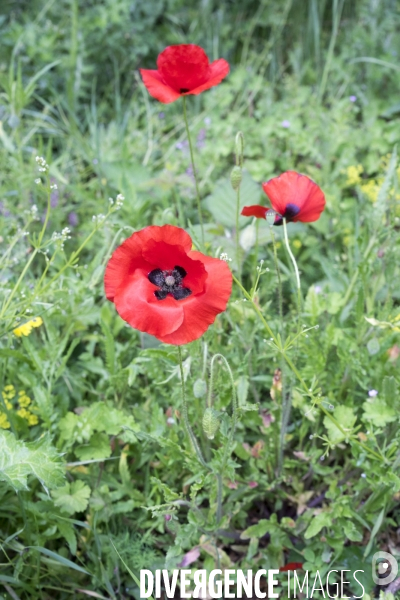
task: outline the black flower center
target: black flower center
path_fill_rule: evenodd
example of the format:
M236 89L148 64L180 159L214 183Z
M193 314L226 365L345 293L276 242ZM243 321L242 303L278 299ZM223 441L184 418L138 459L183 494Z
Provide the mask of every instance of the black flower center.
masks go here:
M185 88L180 88L179 92L182 94L185 93L189 92L189 89Z
M168 294L171 294L175 300L182 300L189 296L192 292L189 288L183 287L182 281L188 273L181 266L176 266L171 270L162 270L158 268L153 270L148 274L148 278L151 283L159 287L159 289L154 292L154 294L158 300L164 300Z
M287 222L288 222L292 221L295 216L300 212L300 209L296 204L292 203L288 203L286 206L285 213L281 216L279 215L276 219L274 225L282 225L283 221L283 217L285 218Z

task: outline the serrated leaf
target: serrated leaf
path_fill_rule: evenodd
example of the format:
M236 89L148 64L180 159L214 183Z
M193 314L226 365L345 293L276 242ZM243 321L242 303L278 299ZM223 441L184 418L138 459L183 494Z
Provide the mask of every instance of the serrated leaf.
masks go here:
M322 512L314 517L308 527L304 535L305 539L309 539L315 536L325 527L329 527L332 523L332 519L330 514L326 512Z
M25 443L16 439L12 432L0 430L0 480L4 481L15 489L16 491L21 490L28 489L27 481L28 476L32 475L38 479L46 490L54 488L60 485L64 479L64 468L60 461L60 456L51 444L49 436L44 436L35 442Z
M62 512L72 515L77 512L82 512L87 508L91 491L89 487L83 481L78 480L71 483L68 483L64 486L52 492L52 495L54 499L54 504L60 508Z
M163 493L165 500L166 503L171 502L176 500L180 498L180 495L175 492L168 487L165 483L161 482L158 478L154 477L150 477L153 484L155 484L158 489Z
M78 458L83 461L93 459L99 459L108 458L112 452L108 435L103 433L95 433L90 439L90 443L77 447L74 451Z
M364 412L363 416L363 420L367 421L371 421L375 426L380 427L384 427L388 423L393 422L397 418L397 414L394 408L387 405L385 401L381 398L372 398L364 402L363 405Z
M338 423L339 423L346 434L350 435L352 429L356 420L356 417L352 408L344 406L337 406L332 414ZM324 424L328 431L329 438L332 443L336 444L346 439L347 436L326 416L324 419Z

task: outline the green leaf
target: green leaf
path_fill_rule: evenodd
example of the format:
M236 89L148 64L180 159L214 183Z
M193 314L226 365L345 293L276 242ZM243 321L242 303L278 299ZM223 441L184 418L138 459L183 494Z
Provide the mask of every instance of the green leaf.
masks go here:
M27 480L28 476L33 475L38 479L46 490L59 486L64 481L64 469L60 460L60 456L51 444L48 434L34 442L26 443L16 439L12 432L0 430L0 480L4 481L14 488L16 491L21 490L28 489Z
M82 512L87 508L91 491L89 487L83 481L78 480L71 483L68 483L62 487L52 492L52 495L55 500L54 504L62 509L60 510L72 516L76 512Z
M387 423L392 422L397 419L397 415L395 409L387 405L384 399L375 397L376 398L370 398L363 403L364 414L363 415L363 420L373 422L374 425L378 427L384 427Z
M84 461L92 459L101 459L106 458L110 456L112 452L108 435L103 433L96 433L90 438L90 442L88 444L80 446L74 450L75 454L77 455L80 460Z
M72 555L76 555L77 547L77 542L73 526L69 522L60 520L57 524L58 529L63 538L67 541L70 551Z
M90 573L78 565L58 554L43 547L37 546L29 546L26 548L29 548L37 550L44 555L64 566L68 567L88 575L90 575Z
M358 542L362 541L363 537L362 533L358 530L353 522L349 520L345 520L345 521L340 524L342 524L344 533L347 538L351 541Z
M322 512L314 517L310 523L304 535L305 539L309 539L315 536L325 527L329 527L332 523L332 519L330 514L326 512Z
M336 420L341 426L348 436L352 431L356 418L352 408L344 406L337 406L334 410L333 415ZM328 437L332 443L336 444L346 439L347 436L325 415L324 424L328 431Z
M165 500L166 503L171 502L180 498L180 495L175 492L172 490L165 484L155 477L151 477L151 480L153 484L155 484L158 489L163 493Z
M241 539L260 538L264 536L270 529L270 525L269 521L265 519L261 519L257 524L251 526L242 532Z

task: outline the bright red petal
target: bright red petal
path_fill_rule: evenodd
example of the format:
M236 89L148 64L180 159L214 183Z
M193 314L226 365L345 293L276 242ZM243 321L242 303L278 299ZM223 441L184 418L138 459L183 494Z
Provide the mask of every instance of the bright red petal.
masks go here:
M264 191L267 195L271 202L272 206L277 213L284 216L288 204L292 204L298 206L300 211L293 219L294 222L299 221L310 222L318 219L325 206L325 198L323 193L319 186L308 177L299 173L292 171L287 171L281 175L270 180L262 185Z
M176 330L182 323L184 316L182 303L177 302L170 296L160 301L154 295L155 286L151 284L147 277L148 271L138 270L126 284L118 289L117 293L114 300L117 311L121 317L126 321L134 328L152 335L162 340L163 336Z
M210 70L209 79L204 83L198 87L192 90L184 95L196 95L210 88L219 84L228 74L230 69L229 64L225 59L219 59L210 64Z
M259 205L253 205L249 206L245 206L240 213L244 216L250 216L258 218L262 218L265 219L266 217L267 212L271 210L267 207Z
M192 44L181 44L167 47L158 57L157 61L158 71L164 82L179 94L184 93L198 87L207 81L210 76L210 67L208 58L204 50L199 46Z
M151 70L139 69L144 83L150 95L165 104L173 102L179 98L181 94L176 91L165 83L163 82L162 78L157 70Z
M150 244L167 240L169 245L179 247L186 257L192 246L192 241L190 237L183 229L169 225L165 225L161 227L155 226L147 227L135 233L126 240L115 250L107 265L104 278L106 298L114 302L114 297L118 289L121 285L125 285L126 281L135 271L135 269L142 268L148 271L152 270L156 266L160 266L155 262L149 262L144 255L145 248ZM164 268L173 268L175 264L169 267Z
M179 328L171 334L163 336L163 341L170 344L182 345L198 339L208 328L215 320L216 316L225 310L232 290L232 275L228 266L224 261L203 255L199 252L190 252L190 258L197 259L197 258L203 262L208 274L204 289L204 293L189 297L183 304L184 316L183 322Z

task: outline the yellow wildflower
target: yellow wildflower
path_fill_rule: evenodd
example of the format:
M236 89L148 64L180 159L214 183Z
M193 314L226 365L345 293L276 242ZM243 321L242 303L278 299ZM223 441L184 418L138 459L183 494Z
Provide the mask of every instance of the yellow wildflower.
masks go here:
M35 317L29 321L19 326L13 330L13 333L18 337L25 336L29 336L33 328L40 327L43 323L41 317Z
M22 418L26 419L31 413L24 408L22 408L17 411L17 415L18 415Z
M38 424L39 420L37 416L31 413L30 414L27 420L28 420L28 425L31 426Z
M360 175L363 173L363 169L362 165L358 164L360 165L354 166L354 165L347 167L347 178L346 185L349 186L354 186L360 183L361 179Z
M361 190L368 199L373 202L376 202L380 188L380 185L374 180L372 179L360 187Z
M21 408L26 408L31 403L31 399L24 393L24 395L20 396L18 400L19 404Z
M10 428L10 424L8 420L6 415L4 413L0 413L0 428L2 429L6 429Z
M302 242L299 240L295 239L293 242L293 246L297 249L300 249L302 246Z

